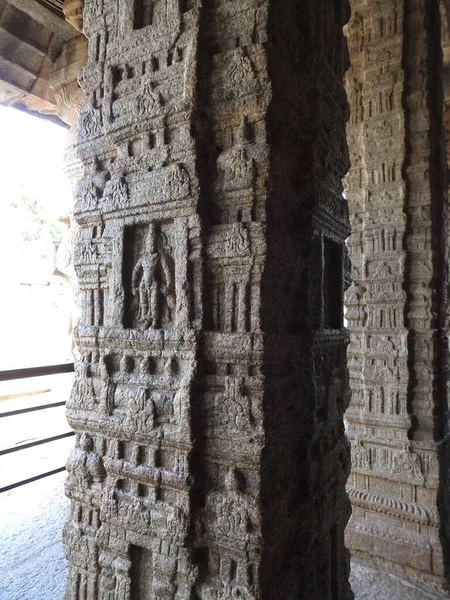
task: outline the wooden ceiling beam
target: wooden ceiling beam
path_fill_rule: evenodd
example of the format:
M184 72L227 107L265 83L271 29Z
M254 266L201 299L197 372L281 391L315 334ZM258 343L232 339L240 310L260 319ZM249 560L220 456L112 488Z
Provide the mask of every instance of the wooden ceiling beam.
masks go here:
M59 17L54 13L35 0L7 0L9 4L28 15L34 20L54 32L56 35L64 40L69 40L80 35L80 33L68 23Z

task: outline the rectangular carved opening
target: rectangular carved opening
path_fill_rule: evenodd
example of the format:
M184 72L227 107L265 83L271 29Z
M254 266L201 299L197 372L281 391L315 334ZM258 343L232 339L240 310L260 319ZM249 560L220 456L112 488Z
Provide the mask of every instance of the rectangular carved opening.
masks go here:
M131 570L131 600L146 600L153 597L152 587L153 571L152 555L150 550L137 546L131 545L130 548Z
M123 324L125 328L133 328L133 315L130 309L133 300L132 291L132 278L134 258L134 253L136 232L136 228L132 227L126 227L124 231L123 246L122 276L125 299L125 309L123 317Z
M133 27L136 31L152 24L153 20L153 0L135 0L134 7L134 18Z
M328 238L324 237L323 244L323 250L324 254L323 261L324 266L323 279L323 315L324 329L341 329L343 322L343 274L342 270L343 266L342 247L343 246Z

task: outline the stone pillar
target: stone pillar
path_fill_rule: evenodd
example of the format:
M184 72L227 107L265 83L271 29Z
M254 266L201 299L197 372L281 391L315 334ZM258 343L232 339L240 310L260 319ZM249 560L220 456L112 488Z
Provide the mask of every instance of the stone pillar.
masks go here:
M445 316L445 237L446 233L445 188L445 156L442 151L443 137L440 86L439 2L432 0L408 1L384 0L377 3L353 0L353 15L348 32L353 67L347 80L352 115L348 130L352 164L347 191L351 213L352 235L349 245L353 268L354 281L346 296L347 317L352 334L349 362L353 399L347 415L349 436L352 444L352 474L347 485L354 512L346 535L350 548L413 571L417 575L440 582L445 572L439 535L439 461L434 439L443 439L439 422L445 414L446 397L444 368L446 343Z
M242 0L232 1L125 0L121 3L93 0L86 4L83 27L88 39L88 62L79 77L87 99L80 116L76 149L85 169L77 188L75 217L81 229L74 256L82 297L82 317L76 335L81 357L66 415L78 436L68 463L67 493L71 500L71 514L63 535L69 566L66 600L205 599L351 599L344 534L350 507L344 487L349 471L349 447L344 433L343 414L349 402L346 350L349 335L343 327L343 292L349 281L345 242L349 234L348 211L340 183L348 168L345 126L349 109L341 80L349 60L342 29L349 16L347 1Z

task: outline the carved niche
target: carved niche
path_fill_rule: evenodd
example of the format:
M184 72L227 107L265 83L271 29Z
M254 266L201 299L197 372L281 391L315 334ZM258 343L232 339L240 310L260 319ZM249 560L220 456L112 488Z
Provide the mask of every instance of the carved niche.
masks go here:
M150 223L146 225L138 225L125 228L124 241L123 280L125 296L124 327L129 328L144 329L167 329L175 326L176 293L175 276L175 244L173 224Z

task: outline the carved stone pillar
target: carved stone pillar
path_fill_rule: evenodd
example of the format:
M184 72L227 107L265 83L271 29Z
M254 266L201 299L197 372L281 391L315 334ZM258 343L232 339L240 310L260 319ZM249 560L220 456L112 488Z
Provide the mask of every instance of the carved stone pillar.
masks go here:
M445 573L440 540L439 460L434 441L443 435L438 423L445 413L446 397L444 366L446 345L445 314L445 242L446 230L445 191L445 157L443 153L442 102L440 87L439 3L434 0L373 2L353 0L353 15L348 32L353 67L347 80L352 115L348 130L352 159L347 191L353 231L349 245L355 279L347 294L347 317L352 334L349 356L350 375L353 398L347 417L352 448L352 473L347 486L354 510L347 532L348 544L352 550L366 553L439 582Z
M77 188L76 219L81 229L74 256L82 300L82 315L76 338L82 356L66 414L78 437L68 464L67 490L72 510L63 534L69 565L66 600L205 599L351 599L344 534L350 507L344 487L349 471L349 447L344 433L343 414L349 401L346 355L349 334L343 327L343 294L349 278L345 242L349 234L348 211L340 183L348 168L345 128L349 110L341 79L349 61L342 29L350 14L346 0L194 1L91 1L86 4L83 27L88 39L88 62L79 77L87 99L80 115L76 149L85 169Z

